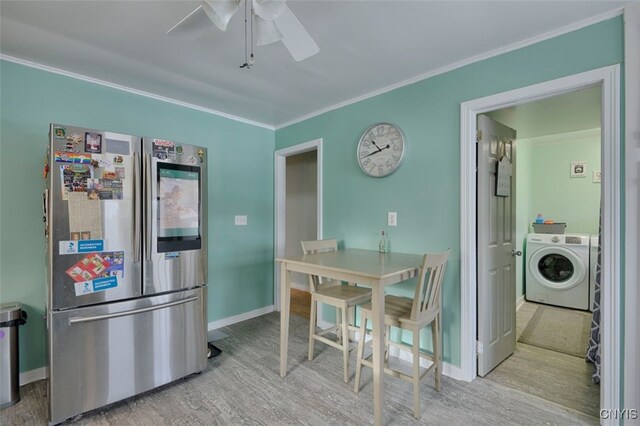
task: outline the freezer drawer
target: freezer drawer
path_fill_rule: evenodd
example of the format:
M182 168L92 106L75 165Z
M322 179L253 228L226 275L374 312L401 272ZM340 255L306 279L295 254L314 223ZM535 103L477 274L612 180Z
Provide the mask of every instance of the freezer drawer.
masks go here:
M206 286L193 290L96 306L51 313L48 345L50 365L49 393L50 397L49 417L50 423L59 423L70 417L138 394L204 369L207 364L207 351Z

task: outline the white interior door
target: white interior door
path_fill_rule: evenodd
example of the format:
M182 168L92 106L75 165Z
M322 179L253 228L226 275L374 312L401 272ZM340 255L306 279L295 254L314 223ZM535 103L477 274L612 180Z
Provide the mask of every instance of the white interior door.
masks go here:
M514 352L516 344L515 303L515 265L516 253L514 244L515 226L515 151L514 146L516 131L484 115L479 115L477 123L478 132L477 155L477 210L478 302L477 310L478 314L478 375L484 376ZM507 173L498 181L498 164L501 160L506 169L511 168L511 174Z

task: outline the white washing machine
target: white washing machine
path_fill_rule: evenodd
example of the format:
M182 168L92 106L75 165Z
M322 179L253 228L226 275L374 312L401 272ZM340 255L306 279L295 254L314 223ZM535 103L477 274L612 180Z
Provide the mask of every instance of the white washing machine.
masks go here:
M599 235L595 234L590 236L590 269L589 267L590 275L590 291L589 310L593 311L594 301L595 288L596 268L598 251Z
M586 234L529 234L527 238L526 281L526 299L530 301L552 305L583 310L589 310L590 250L590 236Z

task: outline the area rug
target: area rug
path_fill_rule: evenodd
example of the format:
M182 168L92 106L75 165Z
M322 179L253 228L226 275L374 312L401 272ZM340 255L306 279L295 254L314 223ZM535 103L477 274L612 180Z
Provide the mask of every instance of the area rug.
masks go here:
M586 354L591 323L591 313L540 305L523 331L518 341L522 343L547 349L583 358Z

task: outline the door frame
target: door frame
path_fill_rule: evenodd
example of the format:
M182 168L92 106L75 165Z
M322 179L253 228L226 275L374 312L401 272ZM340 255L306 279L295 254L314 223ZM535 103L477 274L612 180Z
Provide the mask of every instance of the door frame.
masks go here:
M323 219L322 215L323 193L323 159L323 138L313 140L278 150L274 152L275 192L275 207L274 222L275 244L274 251L275 259L285 256L286 204L286 158L291 156L313 151L317 152L317 239L322 239L323 231ZM280 268L274 267L274 306L276 311L280 311L280 282L279 278Z
M601 137L602 167L603 239L601 306L601 326L602 330L601 351L602 357L601 408L620 408L620 357L621 353L620 326L620 260L621 256L620 213L620 65L614 65L461 103L461 137L460 141L461 169L461 309L461 367L463 380L472 381L477 377L477 356L476 352L477 308L476 174L476 118L478 114L547 98L595 85L602 85L602 118Z

